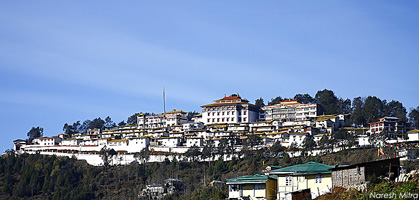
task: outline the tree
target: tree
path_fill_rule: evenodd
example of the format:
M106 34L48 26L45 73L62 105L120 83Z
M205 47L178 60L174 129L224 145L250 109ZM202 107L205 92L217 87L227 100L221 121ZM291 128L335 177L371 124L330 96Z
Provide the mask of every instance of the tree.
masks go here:
M80 126L81 126L80 121L76 121L78 122L73 123L73 125L70 125L66 123L64 124L63 129L64 133L69 135L69 137L72 137L72 135L79 132Z
M315 102L315 99L311 97L308 93L304 94L296 94L294 97L295 100L297 100L297 102L304 104L310 104Z
M103 164L105 168L105 170L107 169L111 162L113 158L113 157L117 155L117 153L114 149L110 148L107 148L107 146L105 146L101 149L100 154L101 159L102 157Z
M194 145L195 146L193 146L187 150L184 154L184 156L188 158L192 158L192 160L193 162L197 160L201 154L201 152L199 148L200 147L198 147Z
M401 121L406 122L407 122L407 116L406 118L407 113L406 109L403 105L403 104L398 101L392 100L392 101L385 105L384 114L385 116L396 117L400 119Z
M299 149L296 143L294 142L293 141L290 145L289 149L291 150L289 151L298 151Z
M305 151L306 150L308 151L314 149L316 146L316 142L312 139L314 138L308 137L307 136L304 140L302 145Z
M139 161L139 163L145 164L149 159L150 157L151 152L146 148L143 148L140 152L136 152L134 155L134 158Z
M80 133L87 133L87 131L90 127L91 120L85 120L85 122L84 120L82 124L81 124L79 129Z
M209 163L215 154L215 148L214 144L212 140L210 140L206 142L203 148L201 156L202 159L210 158L209 161Z
M268 102L268 106L269 106L273 105L278 104L282 101L283 101L283 98L280 96L277 97L273 99L270 99L272 100Z
M340 114L349 114L351 111L351 100L349 99L345 99L339 98L337 104L337 113Z
M245 159L253 155L253 152L249 147L245 141L242 146L242 148L240 152L240 154L244 156Z
M285 152L284 157L283 159L285 163L290 163L291 161L290 157L288 153L286 153Z
M324 112L324 114L328 115L333 114L337 114L338 112L338 99L335 95L333 91L331 90L324 89L324 90L316 92L315 99L318 104L323 108Z
M228 145L228 140L225 138L221 138L223 139L220 139L217 149L217 154L221 156L223 156L225 152L225 151L229 144Z
M31 141L36 138L44 136L43 135L43 128L38 126L39 127L32 127L30 131L27 134L29 141L29 142L33 142Z
M409 120L413 125L416 129L419 129L419 105L418 107L414 109L412 108L410 111L409 116Z
M195 111L191 111L193 112L188 112L186 116L187 120L187 121L191 121L194 116L199 114L201 114Z
M384 113L384 105L382 101L378 98L374 96L369 96L365 99L365 103L363 107L363 113L365 117L367 123L375 122L379 120L379 118L383 117Z
M99 129L103 130L104 129L105 121L99 117L94 119L93 119L89 125L89 129ZM110 117L109 118L110 120Z
M363 98L359 97L357 97L353 99L352 104L352 109L351 117L350 119L352 123L359 125L364 125L366 122L363 111L364 102L365 102Z
M349 148L356 144L355 137L355 136L351 134L347 131L343 130L345 129L340 129L340 130L336 132L332 135L332 139L333 143L340 147Z
M326 134L324 134L321 138L318 145L322 151L323 150L329 149L329 147L330 147L334 144L332 144L330 139L328 135Z
M103 127L108 129L114 127L116 127L116 123L112 121L111 117L109 116L108 115L105 119Z
M126 124L129 125L136 125L137 123L137 115L138 117L139 113L134 113L134 114L128 117Z
M119 125L117 126L125 126L126 124L124 120L123 120L117 124Z
M249 136L245 142L247 143L250 148L256 147L258 145L262 144L262 138L260 136L256 135L249 135Z
M282 152L283 154L284 149L283 149L284 147L282 146L280 141L276 141L278 142L275 142L269 150L269 153L275 157L278 157Z
M255 100L255 105L261 107L265 106L265 105L264 101L262 97L260 97L260 98Z

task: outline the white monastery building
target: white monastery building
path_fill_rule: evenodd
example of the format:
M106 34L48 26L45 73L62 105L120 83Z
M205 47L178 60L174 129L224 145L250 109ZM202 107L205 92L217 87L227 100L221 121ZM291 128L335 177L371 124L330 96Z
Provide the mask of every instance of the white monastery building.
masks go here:
M239 95L234 94L232 95L218 100L214 100L214 104L202 105L202 120L204 124L227 123L255 122L258 121L259 115L259 107L250 103L246 100L241 98Z
M284 100L278 104L262 107L262 109L264 112L261 116L262 120L273 121L275 120L283 122L292 121L298 121L316 118L318 114L318 107L316 103L310 104L302 104L294 100Z

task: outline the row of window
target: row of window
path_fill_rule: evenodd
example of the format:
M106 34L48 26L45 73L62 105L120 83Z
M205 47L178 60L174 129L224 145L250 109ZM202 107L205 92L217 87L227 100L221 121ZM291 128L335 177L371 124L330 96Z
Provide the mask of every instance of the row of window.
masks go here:
M380 129L376 128L374 128L373 127L372 132L381 131L384 129L382 128L378 128Z
M242 190L242 185L230 185L229 188L230 192L236 192ZM265 185L263 184L254 184L254 190L263 190L265 189Z
M210 115L214 116L216 115L219 116L230 115L230 111L224 111L220 112L208 112L208 116L212 116ZM235 115L235 111L231 111L231 115ZM247 111L243 111L243 115L246 115L247 113Z
M375 124L374 123L370 126L374 127L377 126L378 127L379 126L383 126L383 123L377 124L379 123Z
M292 176L287 176L285 180L285 185L288 186L292 186ZM322 183L322 175L315 175L315 183ZM304 181L304 177L297 177L297 181L302 182Z
M208 118L207 121L208 123L213 122L230 122L230 119L232 123L233 121L234 123L235 119L234 117L229 118L229 117L224 118L225 117L221 118ZM243 117L242 120L242 121L246 122L247 121L247 117ZM239 117L238 119L240 119Z

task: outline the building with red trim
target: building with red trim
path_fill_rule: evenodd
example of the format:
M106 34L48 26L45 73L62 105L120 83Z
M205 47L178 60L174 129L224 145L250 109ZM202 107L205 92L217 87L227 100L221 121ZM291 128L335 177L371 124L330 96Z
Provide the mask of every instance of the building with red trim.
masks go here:
M370 123L369 122L370 128L368 131L368 132L373 133L380 133L384 132L393 133L402 132L406 132L406 128L404 122L401 122L399 118L395 117L382 117L384 118L380 118L378 122L374 122Z
M246 100L241 98L238 94L233 94L233 95L216 100L211 104L201 106L202 108L202 120L204 124L227 123L255 122L258 121L259 115L259 107L250 103Z

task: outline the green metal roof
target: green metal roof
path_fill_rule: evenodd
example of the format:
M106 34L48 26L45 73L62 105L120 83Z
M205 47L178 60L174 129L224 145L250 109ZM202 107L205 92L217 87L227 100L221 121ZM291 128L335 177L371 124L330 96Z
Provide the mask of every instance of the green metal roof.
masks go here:
M285 173L289 172L295 174L309 174L328 173L332 173L328 170L334 167L320 163L314 162L307 162L307 163L291 166L278 169L270 171L272 172L270 173L277 174Z
M269 176L265 175L255 174L256 175L252 175L237 177L238 178L229 179L227 182L227 184L239 184L256 183L266 183L269 179L276 180L277 180L277 176L273 175Z

